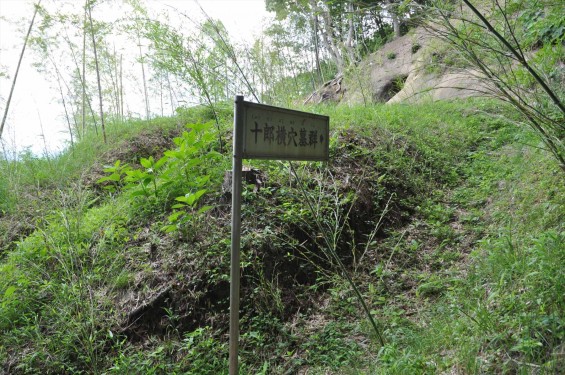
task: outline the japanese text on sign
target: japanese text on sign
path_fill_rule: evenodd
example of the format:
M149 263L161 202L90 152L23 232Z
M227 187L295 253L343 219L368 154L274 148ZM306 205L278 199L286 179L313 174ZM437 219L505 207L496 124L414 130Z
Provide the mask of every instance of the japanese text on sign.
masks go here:
M324 161L328 159L329 139L329 118L324 116L245 102L243 156L245 158L293 160L317 160Z

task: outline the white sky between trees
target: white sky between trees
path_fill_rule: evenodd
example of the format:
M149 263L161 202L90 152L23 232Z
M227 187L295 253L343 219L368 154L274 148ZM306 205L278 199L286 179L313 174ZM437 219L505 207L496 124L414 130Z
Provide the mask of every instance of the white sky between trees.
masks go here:
M24 56L10 107L6 127L0 141L11 156L28 148L36 155L44 155L45 147L50 154L62 151L70 139L56 82L54 79L48 80L31 65L39 59L29 47ZM177 27L181 26L189 28L193 26L175 15L175 9L199 20L203 19L198 3L210 17L221 20L227 29L233 42L251 44L267 24L265 19L273 17L265 11L265 0L201 0L197 3L193 0L145 0L144 4L152 14L169 13L171 23ZM33 15L33 0L0 0L0 72L8 74L10 78L0 77L0 117L3 113L27 29ZM141 88L126 88L129 110L144 118L144 102ZM120 0L111 1L112 10L103 14L94 7L93 18L108 21L104 16L119 17L121 9L127 9ZM82 6L83 0L42 0L42 4L50 11L64 5L74 8ZM130 53L133 57L139 53L137 46L133 46L123 53ZM138 74L141 83L141 68L133 67L133 74ZM37 15L34 27L41 21ZM118 40L115 47L119 46ZM46 136L43 140L42 133Z

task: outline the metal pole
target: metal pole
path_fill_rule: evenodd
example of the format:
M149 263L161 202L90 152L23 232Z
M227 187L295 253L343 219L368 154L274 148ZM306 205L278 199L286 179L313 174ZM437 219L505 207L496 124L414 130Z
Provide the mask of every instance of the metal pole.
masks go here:
M241 223L241 193L243 137L243 96L236 96L235 102L234 117L233 152L232 177L232 200L231 247L230 302L230 324L229 347L229 375L238 375L239 322L240 278L240 245Z

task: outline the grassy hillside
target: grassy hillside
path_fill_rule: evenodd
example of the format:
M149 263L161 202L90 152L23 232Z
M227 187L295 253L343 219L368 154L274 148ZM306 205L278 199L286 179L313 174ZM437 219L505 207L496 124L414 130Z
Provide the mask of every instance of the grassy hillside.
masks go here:
M565 187L562 174L531 133L501 119L513 117L512 111L487 101L356 107L309 107L304 109L331 116L330 163L245 162L253 170L244 187L242 249L241 372L250 374L333 373L357 374L492 373L557 373L564 370L564 291ZM61 155L45 160L26 155L19 161L0 161L0 318L0 373L15 374L74 373L205 374L227 373L230 224L230 193L221 185L231 165L231 104L223 106L221 130L209 121L213 118L204 108L183 111L179 117L114 126L108 146L92 136ZM384 346L364 313L347 278L354 281L378 326Z

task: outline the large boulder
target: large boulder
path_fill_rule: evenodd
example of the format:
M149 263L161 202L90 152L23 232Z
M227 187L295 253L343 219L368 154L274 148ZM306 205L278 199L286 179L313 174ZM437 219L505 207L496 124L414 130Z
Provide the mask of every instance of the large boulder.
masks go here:
M431 101L485 95L484 87L478 78L479 74L475 71L458 67L450 66L446 55L453 52L446 46L430 35L421 27L409 33L386 44L378 51L365 58L358 66L328 82L321 88L312 94L305 102L317 103L328 101L352 104L381 102L386 103Z

